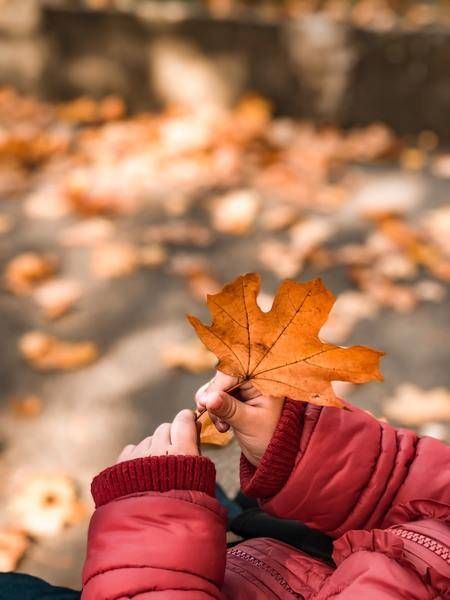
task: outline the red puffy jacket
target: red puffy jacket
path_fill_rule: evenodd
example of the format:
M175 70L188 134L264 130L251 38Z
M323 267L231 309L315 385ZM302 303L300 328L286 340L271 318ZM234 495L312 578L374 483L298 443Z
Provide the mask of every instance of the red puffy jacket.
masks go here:
M162 599L178 600L229 599L299 599L380 600L395 599L422 600L450 598L450 484L450 448L432 438L418 438L412 431L396 429L355 408L350 412L286 401L280 421L269 446L257 469L241 458L241 484L245 494L259 497L265 511L279 517L299 520L335 538L333 558L336 566L332 567L278 541L262 538L244 542L226 551L224 512L214 497L215 470L212 462L203 457L172 456L143 458L118 464L104 471L93 480L92 490L97 507L90 524L87 557L83 574L83 600Z

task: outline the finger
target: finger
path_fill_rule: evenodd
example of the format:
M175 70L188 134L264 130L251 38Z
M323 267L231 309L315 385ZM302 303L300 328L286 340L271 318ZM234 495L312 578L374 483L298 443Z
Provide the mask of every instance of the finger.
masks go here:
M198 389L195 395L195 400L197 408L197 409L202 410L205 408L204 401L206 397L207 390L211 382L212 381L209 381L206 383Z
M232 396L222 391L218 392L210 392L205 402L206 407L210 414L220 418L220 420L238 429L243 425L245 426L246 423L251 416L251 407L249 407L244 403L238 400Z
M117 462L123 462L129 459L135 447L135 446L131 444L126 446L125 446L121 452L118 457Z
M213 391L223 391L227 392L232 388L242 381L239 378L224 374L223 372L217 371L214 378L207 387L203 394ZM230 394L243 401L246 401L254 399L260 396L261 394L252 384L250 380L246 382L243 382Z
M183 454L198 455L197 434L197 430L194 415L192 411L185 409L178 413L171 424L170 431L170 435L172 446L178 451Z
M156 429L153 435L152 440L151 453L153 456L158 455L164 455L169 449L171 444L170 431L170 423L163 423Z
M208 392L213 391L226 391L235 386L239 382L239 378L228 375L220 371L216 371L216 373L214 377L211 381L208 387Z
M134 457L140 457L149 456L151 453L152 440L153 438L152 436L148 436L138 444L135 448L133 452Z
M217 416L210 412L209 415L211 420L216 428L220 433L224 433L229 430L230 426L226 423L220 419L221 418Z

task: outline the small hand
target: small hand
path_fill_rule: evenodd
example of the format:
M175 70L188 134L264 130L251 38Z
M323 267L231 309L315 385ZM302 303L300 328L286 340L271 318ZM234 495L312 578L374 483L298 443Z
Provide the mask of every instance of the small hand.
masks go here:
M117 463L139 458L151 456L180 455L200 456L200 452L198 442L198 428L195 422L194 414L191 410L185 409L177 414L172 423L163 423L156 429L153 435L146 438L137 445L127 445L122 451L118 458Z
M255 466L259 463L271 439L279 420L285 400L263 395L248 382L237 388L231 395L224 391L238 384L238 379L224 374L218 371L213 379L198 390L196 394L196 401L197 407L200 411L206 409L219 432L225 432L232 427L244 455Z

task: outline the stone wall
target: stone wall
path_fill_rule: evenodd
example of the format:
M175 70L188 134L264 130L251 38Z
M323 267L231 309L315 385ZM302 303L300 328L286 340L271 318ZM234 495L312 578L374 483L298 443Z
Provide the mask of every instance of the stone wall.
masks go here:
M166 10L162 14L143 10L138 13L95 12L49 5L41 11L34 0L8 2L17 8L0 12L0 84L14 84L21 90L52 99L66 99L82 94L99 96L114 92L123 96L132 110L153 108L168 101L183 102L194 105L209 102L230 105L245 91L255 91L271 99L278 113L334 122L346 126L384 121L402 133L414 133L424 129L434 129L442 139L450 140L450 31L434 27L420 30L378 32L347 27L318 16L309 17L300 21L266 22L251 20L219 20L200 13Z

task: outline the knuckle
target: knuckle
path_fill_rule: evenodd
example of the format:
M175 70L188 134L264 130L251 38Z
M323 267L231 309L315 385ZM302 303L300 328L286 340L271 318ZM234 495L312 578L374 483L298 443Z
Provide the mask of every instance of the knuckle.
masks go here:
M229 400L224 408L224 410L222 414L221 415L221 419L228 420L232 419L235 417L237 410L237 402L230 400Z
M155 435L163 432L168 428L166 427L170 427L170 424L168 423L162 423L157 427L155 431Z

